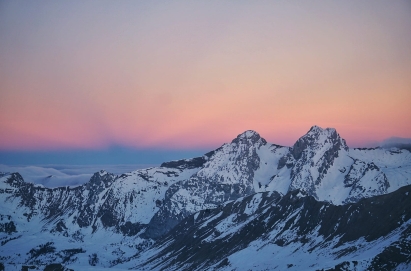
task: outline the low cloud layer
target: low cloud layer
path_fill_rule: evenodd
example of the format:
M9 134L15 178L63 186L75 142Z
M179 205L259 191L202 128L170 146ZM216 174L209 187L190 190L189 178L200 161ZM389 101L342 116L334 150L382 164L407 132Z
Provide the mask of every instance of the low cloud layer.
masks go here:
M16 166L0 165L0 172L5 172L12 173L16 172L20 173L26 182L29 182L42 185L50 188L62 186L77 186L85 183L90 180L92 175L102 169L114 174L120 174L136 170L138 169L150 167L150 165L105 165L101 166L97 165L88 166L74 165L58 165L36 166Z
M405 138L395 137L391 137L381 142L379 146L385 148L394 148L392 147L398 148L405 149L411 152L411 138Z

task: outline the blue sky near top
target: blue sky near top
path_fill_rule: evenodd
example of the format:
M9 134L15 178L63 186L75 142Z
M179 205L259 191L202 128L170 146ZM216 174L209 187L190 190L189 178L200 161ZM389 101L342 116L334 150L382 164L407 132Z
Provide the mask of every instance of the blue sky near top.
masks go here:
M66 165L122 165L126 164L133 165L159 165L163 162L173 160L186 159L201 156L211 150L173 150L151 149L139 149L120 147L113 147L103 150L74 150L38 151L0 151L0 164L11 165L55 165L59 164Z

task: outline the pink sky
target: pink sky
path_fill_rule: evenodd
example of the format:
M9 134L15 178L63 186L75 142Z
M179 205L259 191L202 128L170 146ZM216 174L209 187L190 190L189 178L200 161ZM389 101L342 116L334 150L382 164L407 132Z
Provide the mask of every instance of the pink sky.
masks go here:
M243 1L220 3L216 1L136 3L132 1L100 2L51 2L19 3L4 0L0 5L0 150L98 149L114 145L142 148L188 149L217 147L249 128L255 130L271 143L291 145L313 125L335 128L351 147L368 146L392 136L411 137L411 5L406 1L345 1L341 3L290 3L286 2L262 3Z

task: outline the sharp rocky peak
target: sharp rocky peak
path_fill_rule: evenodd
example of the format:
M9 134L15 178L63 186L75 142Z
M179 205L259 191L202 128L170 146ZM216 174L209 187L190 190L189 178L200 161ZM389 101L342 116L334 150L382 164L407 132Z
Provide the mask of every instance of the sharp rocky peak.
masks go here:
M256 131L250 130L248 130L240 134L233 140L232 139L232 143L240 143L244 144L251 143L251 144L262 143L263 145L267 143L265 139L263 139Z
M326 128L324 129L316 125L315 125L310 128L310 130L306 133L309 134L331 134L336 133L336 129L334 128Z
M116 177L114 174L108 173L108 172L104 170L100 170L99 172L94 173L94 174L91 178L88 183L85 184L87 188L91 188L95 189L97 187L106 188L108 187L115 181Z
M292 148L292 154L296 160L301 157L303 151L309 148L313 149L314 148L322 148L325 144L330 143L336 149L342 149L348 151L348 147L345 140L341 138L336 129L332 128L328 128L324 129L318 126L314 125L310 129L307 133L296 141Z
M8 177L5 182L9 184L11 186L17 188L25 184L25 183L22 176L21 177L20 173L14 172L16 173L4 173L3 176L7 176L8 174Z

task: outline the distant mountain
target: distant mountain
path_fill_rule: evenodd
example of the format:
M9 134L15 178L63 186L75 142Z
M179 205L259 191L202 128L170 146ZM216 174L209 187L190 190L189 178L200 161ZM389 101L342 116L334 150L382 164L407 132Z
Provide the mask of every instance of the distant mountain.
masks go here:
M268 143L256 131L246 131L227 144L200 157L166 162L159 167L137 170L127 174L115 175L105 171L96 172L87 183L75 187L44 188L43 186L25 182L19 173L0 173L0 262L8 268L20 269L22 265L44 266L55 262L77 269L87 265L89 269L96 265L96 270L104 267L133 268L148 266L150 270L175 268L176 270L209 268L243 270L237 256L242 250L257 253L260 249L273 248L273 243L280 254L281 247L298 258L311 254L337 266L339 262L323 255L336 252L335 247L349 247L349 242L360 242L363 237L369 241L396 235L379 248L387 250L395 242L405 242L405 250L410 242L403 238L411 208L405 208L406 197L402 202L399 193L411 184L411 153L406 149L391 148L350 149L334 128L323 129L315 125L290 148ZM350 236L348 221L358 216L352 224L360 233L375 226L361 219L372 211L382 224L391 225L387 231L376 231L375 239L369 240L362 234L346 240L344 236ZM197 242L209 244L217 254L216 246L220 246L219 240L235 244L246 226L251 235L217 256L211 253L198 255L194 247L191 253L181 253ZM347 257L337 257L336 259L359 259L358 271L374 266L367 261L375 260L381 251L372 249L350 251ZM386 212L389 209L379 208L370 209L360 207L389 197L392 214ZM330 265L313 265L311 269L290 261L287 268L314 270L333 266ZM303 243L305 248L296 254L288 250ZM388 222L392 217L388 215L404 215L396 218L397 224ZM295 228L304 221L307 229L302 231ZM354 262L345 260L340 263L353 267ZM208 230L204 223L208 220L214 228ZM334 216L318 209L333 210ZM314 264L311 258L303 263ZM400 253L392 247L390 253ZM264 265L270 269L270 260ZM198 234L184 236L186 232ZM321 229L328 229L328 236ZM282 206L279 212L275 206ZM353 257L367 253L367 256ZM397 261L399 267L402 260Z
M386 148L394 148L405 149L411 152L411 138L404 138L396 137L392 137L383 141L380 145L381 147Z

